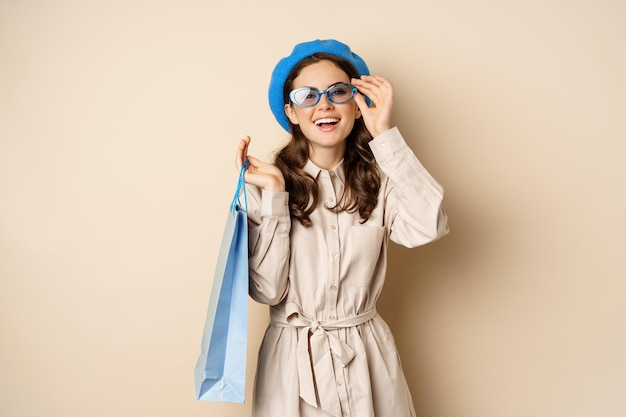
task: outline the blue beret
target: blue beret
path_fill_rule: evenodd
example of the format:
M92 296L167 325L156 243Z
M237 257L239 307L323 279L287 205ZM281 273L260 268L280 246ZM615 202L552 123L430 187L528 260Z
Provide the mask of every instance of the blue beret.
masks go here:
M269 105L277 121L285 130L289 131L289 123L284 111L284 105L285 105L283 93L284 85L288 76L292 70L301 60L314 54L320 52L336 55L349 61L356 69L359 75L369 75L369 70L363 59L351 51L348 45L335 40L314 40L296 45L290 55L281 59L273 70L269 87Z

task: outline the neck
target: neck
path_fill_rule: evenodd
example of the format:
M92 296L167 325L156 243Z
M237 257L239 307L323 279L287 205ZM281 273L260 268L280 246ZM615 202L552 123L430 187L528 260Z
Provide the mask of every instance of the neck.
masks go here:
M312 162L320 168L328 170L336 167L339 163L344 157L345 151L345 140L342 144L336 147L315 147L311 146L310 151L310 158Z

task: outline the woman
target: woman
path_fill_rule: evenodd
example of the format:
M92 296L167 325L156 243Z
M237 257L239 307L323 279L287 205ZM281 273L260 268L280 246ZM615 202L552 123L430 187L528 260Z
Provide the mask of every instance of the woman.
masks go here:
M248 155L249 136L240 142L235 161L238 169L246 158L251 162L244 177L248 186L250 241L250 294L253 299L270 306L270 322L260 349L253 407L254 417L307 417L312 416L397 417L414 416L415 412L393 338L387 325L376 312L375 305L384 283L389 240L411 248L433 241L448 233L447 218L441 206L443 190L420 163L392 123L393 87L385 78L370 75L365 62L346 45L334 40L317 40L296 45L291 54L280 61L273 72L269 90L270 106L277 120L292 136L288 144L279 151L272 165Z

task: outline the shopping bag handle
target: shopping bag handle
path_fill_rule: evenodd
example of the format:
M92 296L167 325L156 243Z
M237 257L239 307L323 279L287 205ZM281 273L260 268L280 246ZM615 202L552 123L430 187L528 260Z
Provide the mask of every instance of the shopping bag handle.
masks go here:
M238 205L240 208L241 206L240 196L243 190L245 212L248 212L248 207L246 191L244 174L247 169L250 165L249 159L245 159L242 164L239 174L238 182L236 191L232 202L230 208L231 213L235 214Z

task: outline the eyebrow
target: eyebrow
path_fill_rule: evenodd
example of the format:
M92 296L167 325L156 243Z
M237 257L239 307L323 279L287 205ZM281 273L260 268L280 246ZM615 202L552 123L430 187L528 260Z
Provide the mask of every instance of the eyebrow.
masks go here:
M350 84L349 82L341 81L337 81L328 85L326 88L320 89L316 87L310 86L296 87L297 88L314 88L321 91L322 90L326 90L331 87L338 84Z

